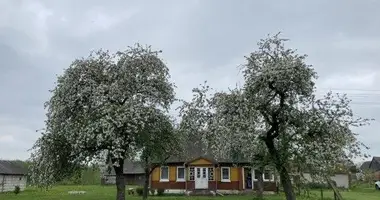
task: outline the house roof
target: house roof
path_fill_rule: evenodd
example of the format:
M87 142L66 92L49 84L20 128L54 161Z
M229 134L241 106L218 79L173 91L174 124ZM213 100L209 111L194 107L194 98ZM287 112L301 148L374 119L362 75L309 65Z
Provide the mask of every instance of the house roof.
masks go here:
M144 169L141 162L140 161L136 161L126 160L124 161L123 172L125 174L145 174ZM105 175L115 175L115 172L113 168L111 168L110 173L106 173Z
M177 156L172 156L164 162L169 164L172 163L183 163L185 164L196 160L202 158L208 160L213 163L215 164L220 163L249 163L247 160L243 159L222 158L216 158L209 154L194 154L192 155L184 156L186 155Z
M143 166L142 168L142 163L138 161L126 161L124 162L124 166L123 170L124 174L141 174L145 173L144 170Z
M365 170L369 169L371 161L366 161L360 166L360 170Z
M370 161L369 167L370 169L378 171L379 169L380 171L380 157L373 157L371 163Z
M23 175L27 174L27 170L26 167L22 166L21 162L15 161L0 160L0 174L11 175Z

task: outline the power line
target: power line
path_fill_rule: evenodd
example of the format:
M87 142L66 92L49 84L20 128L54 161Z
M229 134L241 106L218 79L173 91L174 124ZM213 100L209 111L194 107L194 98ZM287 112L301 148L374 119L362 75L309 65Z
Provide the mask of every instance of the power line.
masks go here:
M366 89L350 88L320 88L316 87L317 89L317 90L319 89L324 90L328 90L335 91L333 90L349 91L358 91L373 92L380 92L380 90L372 89Z

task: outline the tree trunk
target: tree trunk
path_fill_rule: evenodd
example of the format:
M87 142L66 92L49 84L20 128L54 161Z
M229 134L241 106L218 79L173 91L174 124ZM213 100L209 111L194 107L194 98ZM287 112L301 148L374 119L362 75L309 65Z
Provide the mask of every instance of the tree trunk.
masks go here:
M146 166L144 170L145 172L144 188L143 191L143 200L147 200L148 199L149 191L149 185L150 169L147 167Z
M116 176L116 185L117 191L116 200L125 200L125 188L126 188L124 175L123 172L123 166L124 162L123 160L119 160L119 165L118 167L114 166L114 168Z
M293 190L292 183L288 172L284 164L286 164L282 158L281 159L278 151L275 147L273 139L269 138L266 138L265 142L269 152L276 166L276 168L279 172L280 176L280 180L283 187L286 198L286 200L296 200L296 198L295 194Z
M280 179L281 183L283 186L284 191L286 196L286 200L296 200L296 197L293 190L292 185L289 174L284 166L276 166L276 167L281 169L280 172Z
M262 199L263 199L264 184L263 175L263 171L264 171L262 167L261 167L256 171L257 173L257 177L258 181L256 193L257 198ZM256 172L255 175L256 177Z

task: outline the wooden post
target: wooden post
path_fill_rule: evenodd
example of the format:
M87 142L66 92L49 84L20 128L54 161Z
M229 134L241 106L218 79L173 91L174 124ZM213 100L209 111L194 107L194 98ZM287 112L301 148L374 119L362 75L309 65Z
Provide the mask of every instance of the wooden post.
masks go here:
M5 179L5 175L3 175L3 178L1 184L2 187L1 192L4 192Z
M324 198L323 195L323 191L322 187L320 192L321 196L321 200L325 199Z

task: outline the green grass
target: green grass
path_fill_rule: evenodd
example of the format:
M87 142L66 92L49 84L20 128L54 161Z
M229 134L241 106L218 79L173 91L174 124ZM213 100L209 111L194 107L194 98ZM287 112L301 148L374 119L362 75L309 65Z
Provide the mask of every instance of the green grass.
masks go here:
M116 190L114 186L58 186L48 191L41 191L37 189L29 188L17 195L13 193L0 193L0 199L13 200L111 200L115 199ZM375 190L374 188L358 188L348 192L342 192L342 196L343 196L345 200L380 200L380 192ZM197 199L238 200L252 200L254 197L246 195L248 196L236 196L212 197L196 197L174 196L151 197L148 199L159 199L163 200L168 199L177 199L181 200L190 199ZM267 200L280 200L284 199L283 195L271 195L266 197ZM67 193L72 190L81 190L86 191L86 194L79 195L71 195ZM324 191L324 199L329 200L333 199L333 193L330 191ZM309 200L318 200L319 195L320 191L313 191L314 198L310 198ZM135 200L142 198L138 196L127 196L127 199ZM297 200L305 200L309 198L299 197L298 196Z

